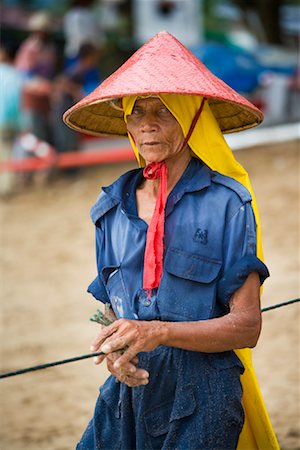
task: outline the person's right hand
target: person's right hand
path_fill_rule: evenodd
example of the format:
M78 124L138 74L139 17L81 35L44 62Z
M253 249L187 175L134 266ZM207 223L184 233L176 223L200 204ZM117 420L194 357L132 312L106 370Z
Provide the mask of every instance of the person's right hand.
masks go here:
M138 361L138 356L134 357L133 359L120 369L116 369L114 366L114 362L119 358L122 353L121 351L116 351L106 355L107 367L111 374L119 381L125 384L130 387L134 387L148 384L149 380L149 373L145 370L137 367ZM102 360L102 356L98 363L97 356L94 360L95 364L99 364Z

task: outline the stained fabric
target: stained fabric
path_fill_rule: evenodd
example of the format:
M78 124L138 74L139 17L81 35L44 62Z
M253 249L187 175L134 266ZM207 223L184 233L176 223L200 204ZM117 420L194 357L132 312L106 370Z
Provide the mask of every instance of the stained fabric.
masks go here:
M263 260L263 254L261 238L260 218L255 197L248 174L241 164L237 161L223 136L216 120L207 102L205 102L201 115L188 142L193 154L200 159L209 167L242 183L250 191L252 198L252 206L255 216L257 227L257 245L256 254L259 259ZM280 449L274 432L261 394L252 363L251 353L250 349L240 349L235 351L247 369L241 378L244 393L243 400L245 411L245 424L239 440L239 449ZM188 134L192 121L200 107L202 100L201 96L169 94L159 94L158 96L173 115L181 126L184 136ZM124 111L124 120L127 121L127 116L131 114L137 95L122 98L122 103ZM144 162L129 134L129 138L139 165L143 168Z
M148 226L138 215L136 200L136 189L143 180L143 169L136 169L123 175L111 185L105 188L91 211L91 217L96 226L97 258L98 276L88 289L100 300L109 300L118 318L143 320L184 321L206 320L224 315L228 307L216 296L220 280L229 276L231 267L236 264L237 272L243 272L234 282L243 283L248 275L242 263L245 257L252 257L251 270L260 272L263 265L255 256L256 248L255 222L249 193L240 183L212 171L198 159L192 158L186 169L168 196L165 212L165 251L164 270L159 289L153 289L150 299L142 287L144 253ZM157 449L200 450L235 449L243 423L244 413L241 403L241 389L240 376L244 369L242 364L233 351L210 354L160 346L153 351L139 354L139 366L150 372L149 385L130 388L110 377L101 388L93 419L78 446L78 450Z
M100 389L100 394L96 404L94 416L77 446L76 450L215 450L232 450L236 447L240 431L243 425L244 413L241 403L242 390L239 376L244 369L233 351L222 354L209 354L183 351L183 350L160 346L155 351L139 354L139 365L152 373L147 387L130 388L122 383L116 383L114 378L110 377Z
M154 289L150 300L142 289L144 252L148 227L144 220L139 219L136 202L136 189L143 180L143 169L136 169L123 175L111 185L104 189L91 211L91 217L96 226L96 248L98 275L89 287L89 291L100 301L111 302L119 318L143 318L140 320L151 320L158 317L162 320L185 320L202 320L222 315L227 311L228 301L228 280L237 289L244 283L249 273L255 271L259 273L262 283L268 274L267 268L256 256L256 225L251 205L251 195L239 182L212 171L198 159L192 158L184 173L168 197L165 209L164 272L158 291ZM141 314L140 309L144 303L148 304ZM185 232L189 226L190 233Z

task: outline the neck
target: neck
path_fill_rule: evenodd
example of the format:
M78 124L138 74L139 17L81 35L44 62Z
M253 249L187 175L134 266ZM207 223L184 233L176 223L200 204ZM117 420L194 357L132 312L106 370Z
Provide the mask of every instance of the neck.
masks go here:
M179 156L177 153L176 157L167 159L166 164L168 169L167 190L167 195L169 195L184 172L189 163L191 158L190 151L182 152ZM155 180L145 180L143 188L147 190L150 195L154 197L157 197L160 182L159 178Z

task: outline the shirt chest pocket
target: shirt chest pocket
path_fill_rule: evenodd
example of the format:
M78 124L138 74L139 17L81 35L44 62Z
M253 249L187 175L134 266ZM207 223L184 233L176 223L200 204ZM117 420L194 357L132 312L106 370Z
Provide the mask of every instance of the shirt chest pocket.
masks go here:
M216 284L221 267L222 262L218 260L172 247L170 247L166 255L164 265L164 273L158 293L158 302L162 320L171 320L175 321L184 320L204 320L211 317L215 306L216 294Z

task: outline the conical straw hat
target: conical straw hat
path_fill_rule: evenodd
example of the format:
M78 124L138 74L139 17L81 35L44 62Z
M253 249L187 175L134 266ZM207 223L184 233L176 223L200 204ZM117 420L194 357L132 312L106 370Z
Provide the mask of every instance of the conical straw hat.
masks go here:
M121 105L120 99L124 96L157 94L162 93L168 94L195 95L207 97L209 105L223 133L234 132L253 127L259 124L263 118L262 112L209 71L206 66L172 35L166 32L160 32L151 39L138 50L117 70L111 75L91 93L63 114L65 123L75 130L95 135L127 136L126 128L122 109L115 106Z

